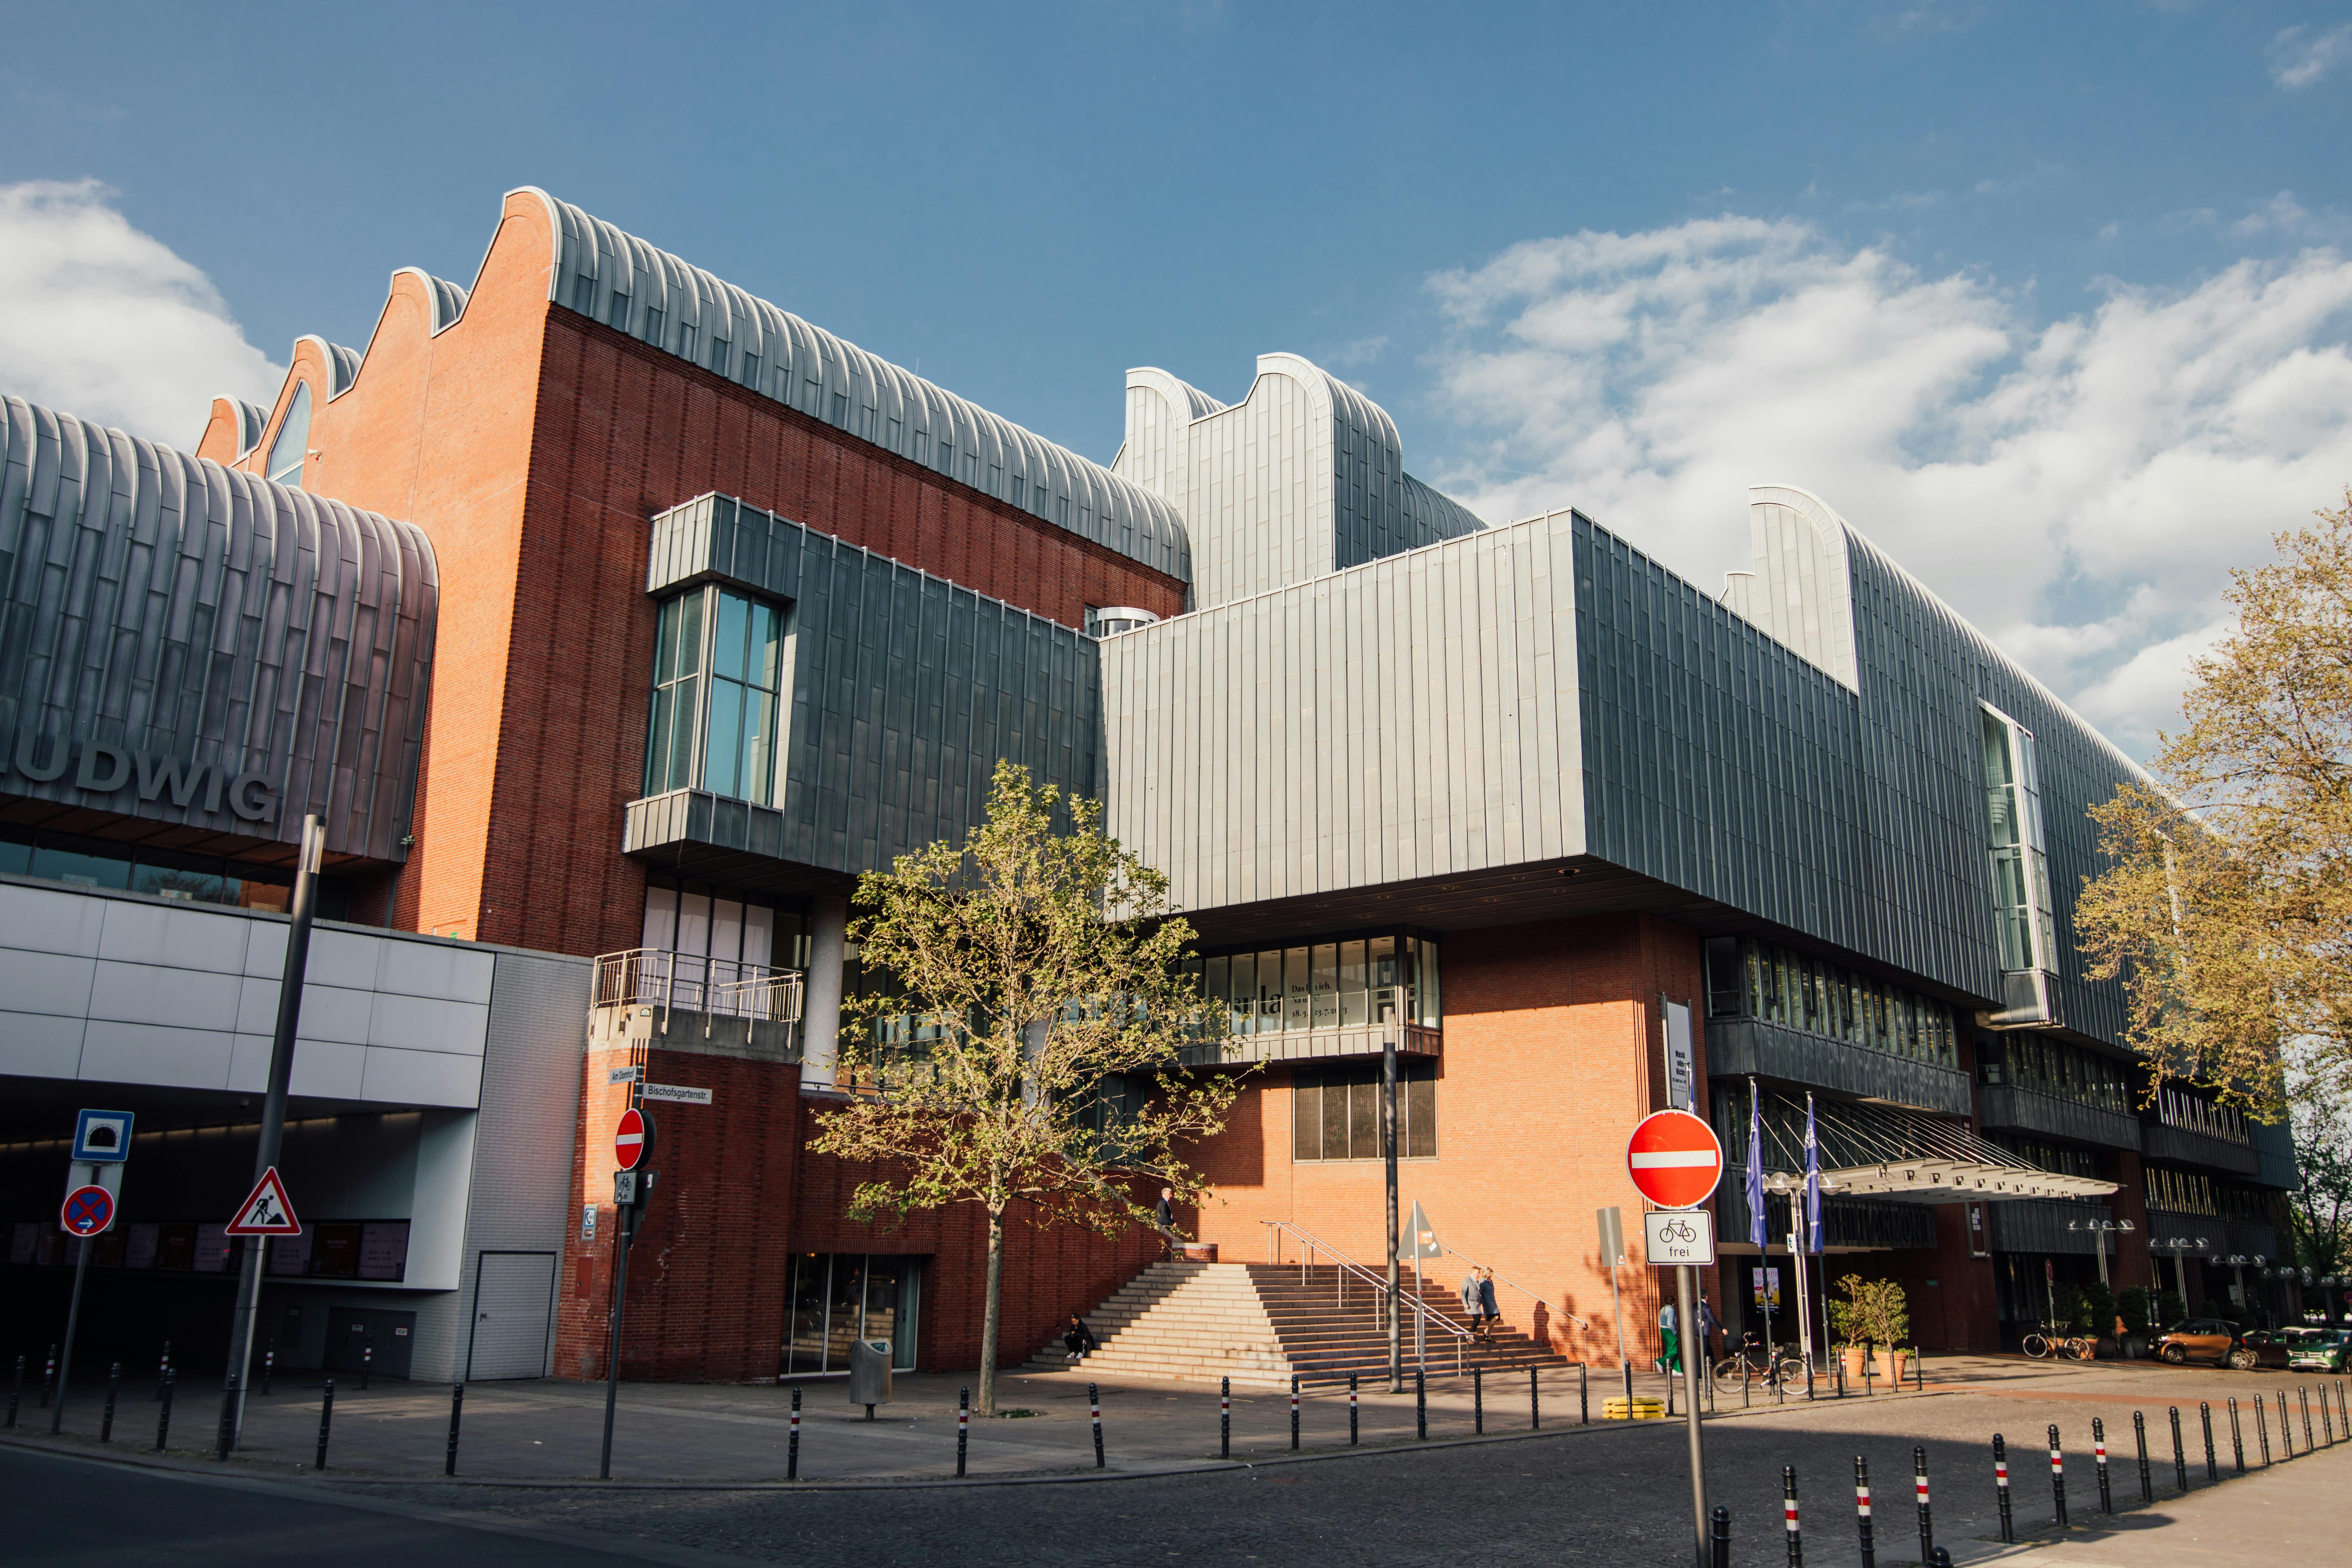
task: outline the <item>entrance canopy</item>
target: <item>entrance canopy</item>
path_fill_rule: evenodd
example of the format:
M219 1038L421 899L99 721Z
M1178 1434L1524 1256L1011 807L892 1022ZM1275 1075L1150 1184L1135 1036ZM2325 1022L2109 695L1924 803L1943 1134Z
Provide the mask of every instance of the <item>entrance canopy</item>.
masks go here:
M2103 1197L2117 1190L2114 1182L2042 1169L1978 1135L1958 1121L1895 1107L1815 1098L1815 1116L1823 1191L1828 1194L1930 1203ZM1782 1194L1803 1188L1806 1104L1802 1097L1764 1089L1761 1095L1762 1162L1767 1190ZM1726 1184L1737 1188L1745 1170L1749 1118L1747 1095L1717 1095L1717 1128L1727 1149Z

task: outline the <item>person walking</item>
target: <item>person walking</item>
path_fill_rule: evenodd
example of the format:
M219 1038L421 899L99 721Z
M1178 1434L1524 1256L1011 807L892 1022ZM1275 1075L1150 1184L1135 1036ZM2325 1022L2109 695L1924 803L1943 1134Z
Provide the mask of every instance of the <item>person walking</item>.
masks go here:
M1171 1187L1163 1186L1154 1207L1154 1224L1163 1237L1163 1258L1176 1258L1180 1238L1174 1226L1173 1191Z
M1479 1271L1475 1265L1468 1268L1460 1284L1458 1294L1470 1332L1475 1342L1479 1336L1483 1316Z
M1724 1332L1723 1326L1714 1312L1708 1297L1702 1292L1699 1302L1698 1312L1702 1361L1711 1363L1716 1356L1715 1346L1718 1336Z
M1484 1342L1490 1346L1495 1343L1494 1336L1500 1316L1492 1268L1486 1268L1477 1271L1479 1302L1483 1319Z
M1679 1340L1677 1332L1675 1305L1668 1300L1661 1308L1658 1315L1662 1349L1656 1369L1670 1375L1679 1369Z

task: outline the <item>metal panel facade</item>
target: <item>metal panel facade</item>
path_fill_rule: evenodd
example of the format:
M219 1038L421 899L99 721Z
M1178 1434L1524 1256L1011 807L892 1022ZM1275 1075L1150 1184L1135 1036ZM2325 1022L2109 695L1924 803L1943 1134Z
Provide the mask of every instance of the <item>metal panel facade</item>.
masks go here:
M639 851L680 838L738 844L782 860L854 875L940 839L959 840L983 817L992 773L1000 757L1027 765L1036 782L1089 797L1100 792L1098 678L1094 642L1085 635L749 505L709 495L655 518L648 592L663 594L708 579L736 584L788 605L783 660L789 696L776 810L685 791L632 809L630 848ZM684 808L655 815L649 807L675 801Z
M325 815L330 852L390 861L404 860L432 659L437 584L432 551L420 530L8 397L0 401L0 792L292 845L308 811Z

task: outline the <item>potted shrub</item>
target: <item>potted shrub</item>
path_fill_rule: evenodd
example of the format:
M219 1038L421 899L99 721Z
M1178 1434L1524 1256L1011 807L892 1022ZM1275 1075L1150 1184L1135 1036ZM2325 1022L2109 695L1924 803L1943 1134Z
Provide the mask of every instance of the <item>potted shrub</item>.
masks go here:
M2116 1300L2109 1286L2104 1282L2095 1282L2084 1287L2081 1293L2082 1317L2087 1332L2104 1353L2114 1355L2119 1349Z
M1909 1336L1906 1297L1901 1286L1894 1280L1878 1281L1872 1289L1872 1341L1878 1346L1881 1369L1892 1386L1898 1386L1906 1368L1908 1352L1899 1348Z
M1843 1362L1845 1379L1850 1385L1859 1385L1863 1381L1867 1347L1864 1341L1864 1298L1868 1285L1857 1276L1849 1274L1838 1281L1838 1289L1845 1292L1845 1300L1830 1300L1828 1307L1834 1350Z
M2127 1359L2143 1359L2147 1356L2151 1318L2151 1304L2148 1292L2144 1287L2131 1286L2119 1293L2116 1300L2116 1313L2122 1324L2121 1354Z

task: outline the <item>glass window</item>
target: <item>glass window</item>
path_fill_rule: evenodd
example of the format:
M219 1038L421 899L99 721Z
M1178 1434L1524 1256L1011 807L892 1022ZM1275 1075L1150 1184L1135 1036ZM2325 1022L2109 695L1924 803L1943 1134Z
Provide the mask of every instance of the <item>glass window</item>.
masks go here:
M1336 1028L1339 1021L1339 965L1337 944L1317 944L1310 950L1311 1026L1317 1028Z
M657 623L654 693L650 707L646 792L650 795L699 786L716 794L768 804L772 796L780 711L782 612L757 600L713 587L698 590L665 603Z
M1256 1017L1255 992L1256 983L1256 955L1252 953L1232 955L1231 990L1228 994L1231 1032L1237 1037L1255 1032Z
M1304 1030L1309 1026L1310 993L1308 949L1302 947L1286 949L1284 954L1284 1008L1282 1028Z
M1339 980L1341 1026L1346 1026L1365 1025L1368 1016L1368 994L1365 942L1354 941L1339 944Z
M297 382L296 389L265 465L266 476L273 481L299 489L302 486L311 412L311 395L307 381Z
M1296 1162L1384 1159L1381 1138L1381 1067L1374 1060L1326 1068L1299 1068L1293 1076L1293 1157ZM1401 1158L1434 1158L1437 1153L1435 1081L1437 1063L1426 1058L1400 1059L1397 1104L1399 1152Z
M1391 1024L1398 1021L1402 979L1398 956L1398 939L1393 937L1374 937L1368 943L1368 962L1370 971L1372 1023Z

